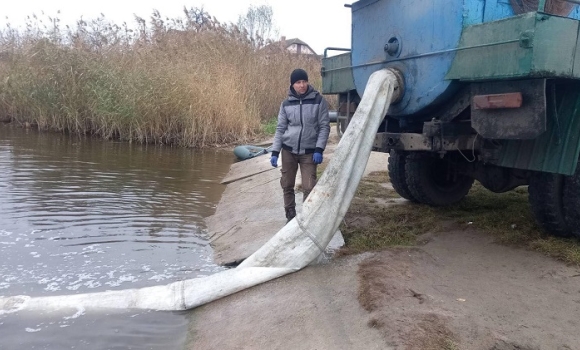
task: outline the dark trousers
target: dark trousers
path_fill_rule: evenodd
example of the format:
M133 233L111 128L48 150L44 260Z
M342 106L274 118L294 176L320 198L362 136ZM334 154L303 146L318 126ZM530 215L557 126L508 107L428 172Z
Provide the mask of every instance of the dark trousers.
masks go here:
M281 171L282 175L280 183L283 190L284 202L284 207L286 210L295 208L295 193L294 189L296 176L299 165L302 179L303 196L304 202L316 183L316 172L317 166L313 161L313 154L296 155L282 148L281 154L282 160L282 167Z

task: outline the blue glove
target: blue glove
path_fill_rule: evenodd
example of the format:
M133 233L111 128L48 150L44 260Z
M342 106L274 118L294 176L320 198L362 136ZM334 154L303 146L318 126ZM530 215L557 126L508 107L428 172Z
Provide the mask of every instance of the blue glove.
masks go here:
M271 156L270 160L271 164L273 167L277 167L278 165L277 166L278 157L276 156Z
M323 160L323 157L321 153L317 153L317 152L313 154L313 162L316 164L321 164Z

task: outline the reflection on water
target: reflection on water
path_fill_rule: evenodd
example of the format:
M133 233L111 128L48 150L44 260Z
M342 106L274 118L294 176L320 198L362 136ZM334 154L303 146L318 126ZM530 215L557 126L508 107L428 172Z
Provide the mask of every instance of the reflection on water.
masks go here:
M0 295L57 295L151 286L213 273L221 269L211 262L211 252L203 230L203 218L212 214L223 190L218 181L224 176L233 160L230 152L186 150L167 147L133 145L30 131L0 124L0 253L2 257L0 268ZM5 347L6 332L15 337L19 327L24 336L37 335L45 328L54 328L54 316L40 316L36 322L23 328L22 320L31 321L35 316L0 315L0 336ZM90 315L79 316L74 318L60 319L58 329L75 329L93 319L109 322L117 318L128 324L126 331L136 324L138 329L147 328L147 323L158 318L168 317L182 322L181 317L171 313L150 317L144 314L130 318L138 322L128 322L124 313L109 317ZM14 343L14 348L27 348L21 344ZM77 329L75 335L82 338L82 332ZM71 348L63 344L53 348Z
M99 350L155 349L165 350L174 349L182 349L186 340L187 322L186 312L168 312L140 311L136 312L113 310L108 310L104 312L93 311L74 319L69 319L74 311L68 314L54 313L21 312L4 321L0 321L0 332L2 339L0 343L0 348L17 350L28 349L58 350L63 349Z

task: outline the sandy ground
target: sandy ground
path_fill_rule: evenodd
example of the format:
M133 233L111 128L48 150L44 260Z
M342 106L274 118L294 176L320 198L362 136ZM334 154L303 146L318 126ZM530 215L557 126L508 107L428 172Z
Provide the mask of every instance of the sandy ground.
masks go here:
M189 349L488 349L493 350L580 349L579 321L580 309L580 269L569 267L537 253L496 245L486 234L449 228L449 231L431 235L423 246L412 248L395 248L376 253L338 258L327 264L309 267L296 273L236 294L193 311Z
M411 248L392 248L380 252L335 258L329 262L308 267L298 272L238 293L192 311L188 349L429 349L437 350L478 349L494 350L580 349L580 268L567 266L537 253L495 244L487 234L445 223L443 231L425 234L421 245ZM234 234L223 238L225 245L245 245L253 249L252 234L246 234L243 242ZM253 228L258 241L272 234L271 224L259 228L256 223ZM257 198L255 204L245 209L260 212L268 201ZM370 167L386 168L386 162L379 156L370 162ZM270 230L266 234L255 230Z
M383 337L398 348L409 349L484 349L500 350L509 349L580 349L580 336L577 331L579 325L580 297L579 270L562 264L537 253L496 245L487 235L473 231L465 231L449 228L449 231L432 235L424 246L408 249L391 249L375 254L360 264L358 272L361 304L377 322Z

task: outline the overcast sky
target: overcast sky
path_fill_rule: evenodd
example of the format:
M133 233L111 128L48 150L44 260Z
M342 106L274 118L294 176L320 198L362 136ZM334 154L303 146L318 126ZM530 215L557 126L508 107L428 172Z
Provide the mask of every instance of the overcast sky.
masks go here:
M133 23L134 14L148 19L154 8L159 10L162 16L171 18L182 17L184 6L191 7L202 7L211 15L215 17L221 22L236 22L239 16L245 14L250 5L269 5L273 8L275 27L279 29L279 34L288 38L298 38L309 44L317 53L322 54L325 47L350 47L350 9L344 7L344 3L351 3L355 1L335 0L178 0L105 0L83 1L59 0L5 0L1 7L0 27L4 28L7 21L13 25L22 25L27 15L35 14L40 15L42 10L48 16L58 16L63 24L74 24L81 16L85 19L97 18L101 12L108 19L121 25L124 21Z

